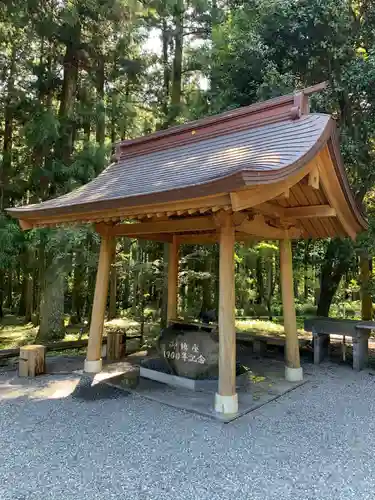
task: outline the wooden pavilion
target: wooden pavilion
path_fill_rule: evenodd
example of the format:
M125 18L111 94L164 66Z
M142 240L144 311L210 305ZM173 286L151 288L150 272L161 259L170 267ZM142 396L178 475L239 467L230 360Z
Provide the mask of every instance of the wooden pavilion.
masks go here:
M9 209L10 216L18 218L23 229L69 223L92 222L102 237L85 370L94 374L102 369L101 346L113 242L119 236L167 242L170 248L168 271L168 319L177 318L178 266L179 244L220 242L219 291L219 378L215 407L218 412L235 413L238 408L235 379L236 351L234 266L234 241L257 240L279 240L282 297L286 340L285 359L285 376L290 381L302 380L303 374L300 364L293 287L291 238L354 237L367 226L351 194L339 151L335 121L327 114L309 114L309 95L325 87L319 85L299 92L189 123L132 140L123 141L117 145L115 161L91 182L63 196L37 204Z

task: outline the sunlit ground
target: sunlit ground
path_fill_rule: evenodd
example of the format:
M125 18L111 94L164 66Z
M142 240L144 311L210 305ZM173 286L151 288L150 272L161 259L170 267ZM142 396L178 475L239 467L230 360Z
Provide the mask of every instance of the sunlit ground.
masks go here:
M0 349L8 349L18 347L29 343L33 343L37 335L38 327L35 327L32 323L22 324L22 318L18 318L10 315L4 318L0 324ZM87 329L88 325L68 326L68 319L66 319L66 333L63 341L70 341L79 339L84 339L88 337ZM118 328L123 328L131 331L136 330L139 326L139 322L126 318L118 318L105 323L105 329ZM82 328L86 328L84 332L81 331Z
M267 320L249 319L244 320L236 320L236 327L237 331L251 335L261 335L283 337L285 336L284 331L284 327L282 324ZM302 329L298 329L298 334L300 338L311 338L311 334L310 334Z
M42 385L33 383L29 381L22 381L18 377L14 377L11 379L0 384L0 401L14 399L24 397L35 400L58 399L66 398L73 393L80 381L79 377L45 381L45 378Z

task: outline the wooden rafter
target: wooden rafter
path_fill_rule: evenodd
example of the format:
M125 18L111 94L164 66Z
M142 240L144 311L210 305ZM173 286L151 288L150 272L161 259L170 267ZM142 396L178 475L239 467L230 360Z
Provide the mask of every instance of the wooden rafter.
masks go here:
M317 166L313 168L309 174L308 179L308 185L313 188L315 189L319 189L320 183L319 171Z
M310 206L305 206L286 208L283 209L283 219L288 220L319 217L336 217L336 210L329 205L312 205Z
M94 222L101 223L102 221L109 222L117 222L121 220L141 218L151 218L156 217L159 213L159 218L177 215L178 213L183 214L193 213L194 210L200 213L210 212L213 206L223 209L227 209L231 206L229 194L220 194L194 198L192 198L171 203L162 203L142 206L116 208L99 211L93 211L87 212L83 211L79 215L71 214L56 215L56 217L49 217L47 221L42 221L38 218L31 218L22 222L21 229L26 230L35 227L40 227L53 226L64 223L81 223Z
M345 231L349 236L350 238L355 239L356 235L356 232L349 221L352 216L344 196L340 188L339 183L333 168L325 168L325 165L329 165L331 162L330 154L326 146L319 155L320 162L319 165L319 172L324 192L329 203L336 211L336 215Z

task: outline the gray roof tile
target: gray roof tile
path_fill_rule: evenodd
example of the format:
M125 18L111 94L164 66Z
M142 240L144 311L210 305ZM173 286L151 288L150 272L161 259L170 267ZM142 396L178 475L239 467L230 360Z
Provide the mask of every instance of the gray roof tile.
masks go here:
M331 119L329 115L317 114L308 114L296 120L289 120L231 133L229 129L227 134L193 143L174 147L161 151L142 154L123 158L106 168L97 178L85 185L63 196L37 204L10 210L14 215L19 216L30 211L39 211L78 207L83 205L93 207L98 202L113 200L119 200L189 188L198 187L240 172L254 172L258 183L267 182L269 174L280 174L289 167L298 162L313 148L323 135Z

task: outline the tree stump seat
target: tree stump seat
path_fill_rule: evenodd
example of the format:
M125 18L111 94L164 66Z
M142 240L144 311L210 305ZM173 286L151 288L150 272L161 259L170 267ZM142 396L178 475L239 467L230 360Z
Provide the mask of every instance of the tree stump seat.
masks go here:
M107 336L106 357L108 361L116 361L122 359L126 354L126 345L128 340L139 339L141 343L143 339L143 335L129 335L126 330L116 329L118 330L108 331Z
M46 347L42 345L28 345L20 347L19 362L19 377L34 377L45 373L45 359Z

